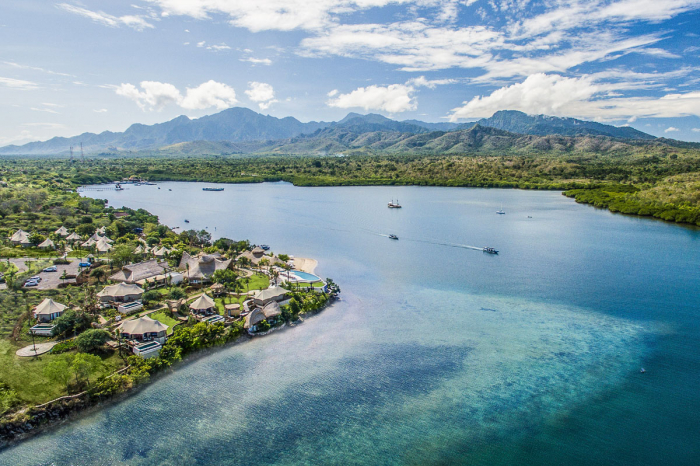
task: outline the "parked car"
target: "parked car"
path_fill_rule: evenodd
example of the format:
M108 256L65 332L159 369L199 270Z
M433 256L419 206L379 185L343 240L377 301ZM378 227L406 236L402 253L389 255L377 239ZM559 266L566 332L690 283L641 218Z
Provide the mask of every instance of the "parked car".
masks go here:
M92 265L88 262L80 262L79 265L79 267L89 267Z
M42 277L41 277L37 275L38 276L34 276L29 279L30 280L40 282L42 279Z
M53 265L55 266L53 266L48 267L42 270L45 272L57 272L57 266Z
M37 281L31 280L27 280L24 285L26 287L31 287L38 286L39 282Z

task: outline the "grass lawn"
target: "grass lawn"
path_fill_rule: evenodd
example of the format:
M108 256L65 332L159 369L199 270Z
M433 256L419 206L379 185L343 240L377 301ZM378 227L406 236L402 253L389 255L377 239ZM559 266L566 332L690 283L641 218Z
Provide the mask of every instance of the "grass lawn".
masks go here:
M219 314L221 315L225 315L225 309L224 304L237 304L241 305L246 298L245 296L238 297L230 296L226 296L219 298L215 298L216 307Z
M16 346L6 339L1 339L0 344L0 381L4 382L17 392L19 397L28 403L39 404L66 394L64 386L56 385L44 377L43 369L50 361L64 355L54 355L47 353L36 358L20 358L15 355L16 350L21 346ZM111 373L123 366L123 362L116 351L111 355L103 358L104 367L89 379L96 380L99 376Z
M157 320L169 327L167 334L170 335L173 333L173 327L179 323L178 321L170 317L161 311L162 312L158 312L150 314L149 317L155 320Z
M255 274L249 278L250 280L247 286L247 288L244 279L239 279L243 286L243 290L260 290L268 288L270 284L268 276L263 274Z

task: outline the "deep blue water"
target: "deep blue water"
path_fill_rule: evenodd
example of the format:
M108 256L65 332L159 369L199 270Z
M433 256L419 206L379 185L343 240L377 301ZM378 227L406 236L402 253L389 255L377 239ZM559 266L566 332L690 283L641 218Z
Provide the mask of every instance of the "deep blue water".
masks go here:
M276 252L318 259L317 275L334 278L341 286L344 299L302 325L215 352L187 364L123 402L0 453L1 464L290 464L662 465L697 465L700 457L700 274L700 230L621 215L577 204L555 192L479 189L411 187L298 188L284 183L225 185L224 192L203 192L198 183L162 183L157 186L131 186L124 191L85 191L93 197L108 198L110 205L146 208L172 227L207 229L215 235L267 244ZM494 257L468 247L493 246L501 251ZM404 209L387 209L386 202L398 198ZM507 215L496 215L502 203Z

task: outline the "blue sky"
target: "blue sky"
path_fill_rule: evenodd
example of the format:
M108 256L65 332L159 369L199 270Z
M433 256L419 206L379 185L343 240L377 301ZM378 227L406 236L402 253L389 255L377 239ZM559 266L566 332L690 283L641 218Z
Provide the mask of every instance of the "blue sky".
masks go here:
M395 119L466 122L486 117L501 109L515 109L530 113L574 117L633 127L655 135L700 142L700 0L550 0L542 2L523 0L316 0L134 0L129 2L110 0L4 0L0 6L0 145L108 130L121 132L133 123L155 124L184 114L195 118L238 105L278 117L293 116L301 120L338 120L350 111L380 113Z

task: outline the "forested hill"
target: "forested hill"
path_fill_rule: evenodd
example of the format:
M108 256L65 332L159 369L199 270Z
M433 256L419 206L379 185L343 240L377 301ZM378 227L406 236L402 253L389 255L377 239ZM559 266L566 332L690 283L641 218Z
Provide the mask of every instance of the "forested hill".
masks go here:
M668 155L681 148L698 149L700 144L682 143L675 145L676 141L663 139L647 140L620 139L603 136L582 136L572 137L557 135L540 136L519 134L476 124L467 129L455 131L424 131L415 133L395 131L357 131L355 126L336 125L321 129L310 135L303 135L279 141L269 141L264 143L192 142L163 147L156 151L143 151L143 155L181 156L186 155L263 155L267 154L290 155L360 155L364 154L459 155L582 155L590 154L618 156L641 154Z
M199 148L208 147L207 153L221 145L220 153L250 153L262 150L295 153L303 152L320 154L362 148L367 151L388 150L435 150L439 153L456 153L481 141L496 148L505 143L507 147L524 147L535 145L541 149L551 144L554 150L565 142L556 137L605 137L625 141L655 141L657 138L629 127L617 127L594 122L541 115L533 116L515 111L501 111L488 118L477 122L478 127L507 131L522 136L555 137L550 140L527 138L512 144L503 140L497 133L478 132L487 138L473 138L474 133L467 133L475 124L429 123L414 120L396 121L377 114L361 115L353 112L338 122L313 122L303 123L293 117L279 118L263 115L245 108L231 108L221 112L196 119L181 116L163 123L153 125L133 124L124 132L85 133L71 138L57 137L44 142L34 142L19 146L11 145L0 148L0 155L36 155L67 154L71 146L78 148L81 142L86 153L130 153L147 150L153 151L166 147L165 154L174 146L195 154ZM676 145L675 141L665 141L670 145Z
M479 120L478 124L517 133L542 136L555 134L567 136L582 136L586 135L597 136L606 136L615 138L651 140L656 137L627 126L618 127L599 123L571 118L563 118L545 115L529 115L519 111L505 110L496 112L492 117Z

